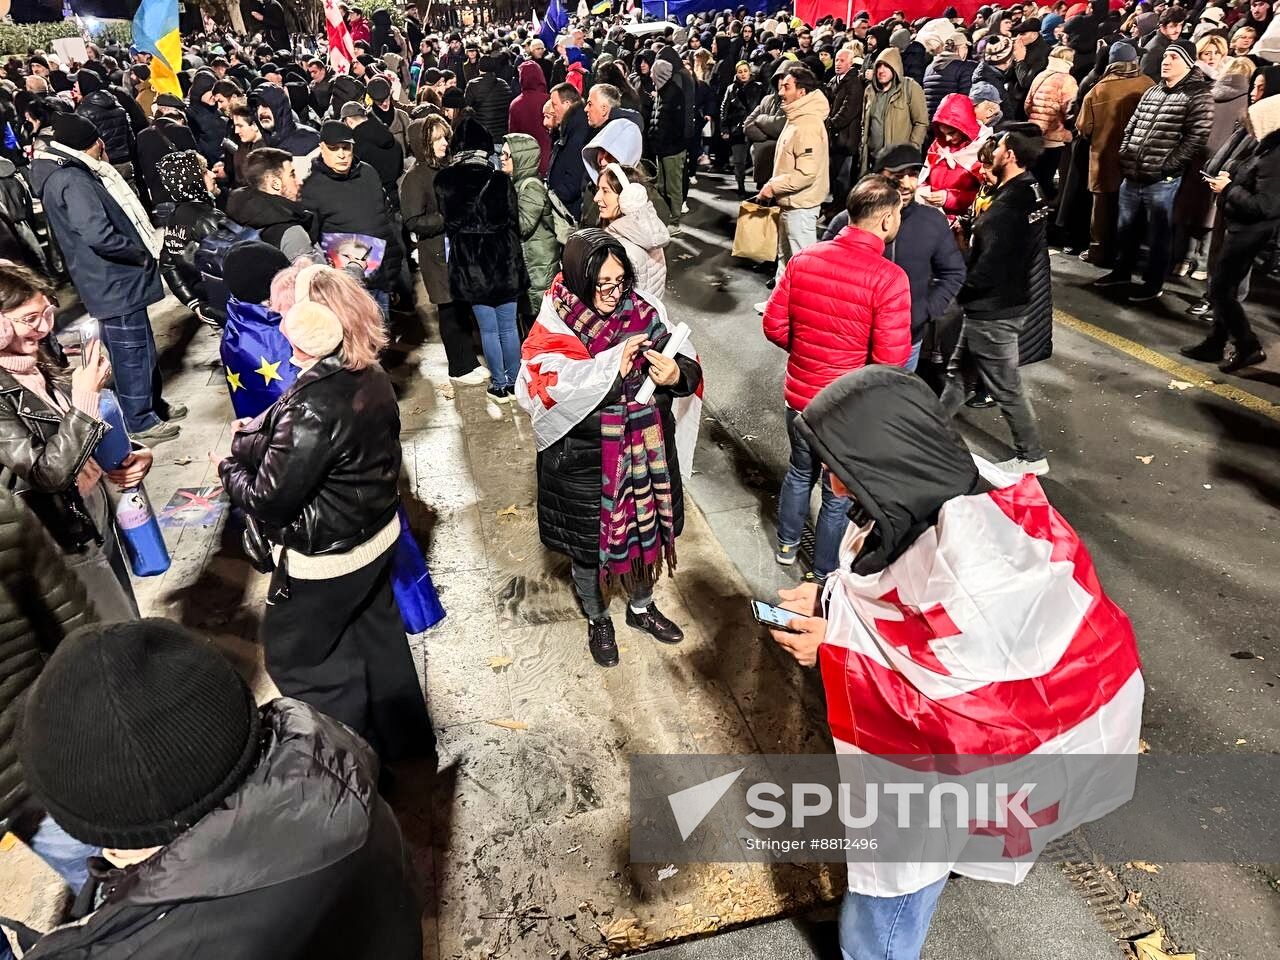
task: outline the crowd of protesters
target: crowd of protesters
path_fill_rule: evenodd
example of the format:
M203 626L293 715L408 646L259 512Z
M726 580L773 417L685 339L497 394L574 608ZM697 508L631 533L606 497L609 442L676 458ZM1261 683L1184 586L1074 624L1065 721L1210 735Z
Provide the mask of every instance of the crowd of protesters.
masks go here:
M530 22L437 29L415 12L342 8L357 55L348 72L331 71L322 36L290 36L279 0L249 4L250 34L185 37L179 92L157 89L148 53L89 44L85 63L64 63L42 50L3 63L0 91L0 465L0 569L16 667L0 686L0 720L25 732L0 744L0 819L33 819L25 838L78 889L77 922L40 940L29 957L83 956L109 940L124 956L168 957L216 942L227 955L411 957L422 948L401 840L379 790L378 760L431 754L433 738L387 578L400 527L398 406L378 354L417 321L437 324L453 383L480 391L494 421L528 412L538 439L538 520L543 543L570 558L592 658L604 668L619 663L608 593L625 593L627 625L674 644L684 632L654 605L653 582L674 564L683 515L678 422L700 391L702 370L690 343L668 351L667 249L698 202L690 188L719 174L777 230L762 335L783 349L790 464L779 498L777 562L795 563L814 485L822 484L812 580L836 570L851 505L847 483L832 480L802 415L842 375L872 364L902 367L930 385L944 420L964 406L999 406L1014 439L1006 472L1044 474L1050 465L1018 367L1050 356L1053 318L1051 250L1106 270L1092 284L1138 305L1157 301L1171 277L1194 285L1205 337L1181 352L1231 374L1266 360L1245 308L1255 274L1271 269L1280 205L1280 27L1264 0L1181 7L1152 1L984 5L968 23L948 8L917 22L796 18L725 10L658 25L629 14L574 19L548 44ZM274 572L263 637L268 671L287 699L256 710L246 686L196 639L164 621L140 621L105 496L146 476L155 444L179 439L186 407L166 399L149 312L167 292L226 339L252 324L273 328L290 348L288 389L237 421L233 445L213 458L232 503L249 519L245 550ZM57 287L70 283L99 331L70 362L54 334ZM91 456L104 431L100 392L112 383L135 451L105 475ZM913 901L912 935L922 942L933 902ZM18 600L39 588L51 615L34 616ZM244 385L228 370L228 390L239 414ZM253 818L283 826L263 844ZM190 862L203 860L206 877L185 879Z

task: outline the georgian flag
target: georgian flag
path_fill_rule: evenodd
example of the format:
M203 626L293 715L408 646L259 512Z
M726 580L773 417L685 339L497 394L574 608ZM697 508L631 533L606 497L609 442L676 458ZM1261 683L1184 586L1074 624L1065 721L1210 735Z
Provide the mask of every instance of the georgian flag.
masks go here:
M348 74L355 57L353 42L349 29L343 20L338 0L324 0L324 6L328 47L328 65L335 74Z
M1020 814L997 820L1000 810L975 811L963 828L952 824L944 841L921 830L917 849L907 856L899 834L892 860L848 862L850 888L865 895L892 896L917 891L953 871L979 879L1020 883L1047 842L1120 806L1133 796L1144 687L1131 622L1101 589L1088 551L1065 519L1050 505L1035 476L1014 477L975 457L983 478L997 488L987 493L954 498L942 507L937 522L881 573L862 577L849 570L864 532L851 523L841 549L841 566L825 583L829 641L820 648L820 664L828 705L828 718L844 782L881 782L898 774L964 783L965 776L1037 783ZM1129 755L1135 764L1089 760L1098 755Z
M537 451L541 452L560 439L596 409L612 387L618 372L623 342L591 358L586 346L557 314L548 295L543 298L537 319L522 346L521 366L515 389L516 402L531 417ZM672 412L675 419L675 443L682 474L690 476L701 415L703 386L701 382L694 395L672 399ZM651 300L638 291L632 295L645 300L655 308L662 323L670 329L665 308L659 300ZM690 337L679 349L677 353L697 359Z

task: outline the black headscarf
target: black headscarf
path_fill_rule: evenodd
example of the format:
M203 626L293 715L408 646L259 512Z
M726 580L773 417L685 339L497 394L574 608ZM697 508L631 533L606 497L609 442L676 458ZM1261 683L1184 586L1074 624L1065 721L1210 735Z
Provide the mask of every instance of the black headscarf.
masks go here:
M976 492L984 487L970 453L931 390L921 379L897 367L873 365L848 373L822 390L796 419L797 428L821 460L851 491L855 500L848 516L859 525L875 522L853 564L853 572L863 575L879 572L900 556L936 519L942 505L955 497Z
M201 165L198 153L192 149L165 154L157 163L157 171L159 178L169 195L175 203L191 202L206 203L211 200L204 181L204 169Z
M565 245L562 258L562 276L565 287L589 308L594 310L595 286L602 265L610 254L617 258L624 267L626 288L630 290L634 285L634 271L623 247L617 238L604 230L596 228L587 228L573 233ZM620 305L626 298L619 298Z

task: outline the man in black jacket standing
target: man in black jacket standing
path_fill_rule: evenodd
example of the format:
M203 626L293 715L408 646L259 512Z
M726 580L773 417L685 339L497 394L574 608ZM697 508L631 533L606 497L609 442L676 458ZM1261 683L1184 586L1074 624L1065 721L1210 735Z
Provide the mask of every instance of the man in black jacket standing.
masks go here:
M393 813L378 793L378 761L370 746L350 729L298 700L280 697L257 709L250 689L213 645L169 620L151 619L78 630L61 643L30 690L19 731L19 754L31 790L69 835L103 849L85 899L88 915L45 934L24 956L46 960L113 953L141 960L192 956L205 951L224 957L271 957L280 960L414 960L422 956L421 905L408 864L411 859Z
M342 121L326 121L321 128L320 153L303 185L299 198L303 207L315 213L322 236L329 233L358 234L384 241L385 251L378 268L365 274L365 283L385 316L389 316L389 292L396 284L404 257L399 228L386 200L380 176L369 164L355 160L354 134Z
M1114 271L1094 281L1096 288L1128 287L1140 244L1137 232L1141 211L1146 210L1148 251L1142 286L1128 297L1130 302L1147 302L1160 297L1169 268L1173 229L1173 205L1184 175L1198 176L1198 167L1213 124L1213 102L1210 85L1196 64L1196 50L1188 40L1176 40L1167 45L1161 68L1162 81L1144 92L1127 126L1119 150L1123 179L1119 194L1119 219L1117 231L1117 262Z
M1025 102L1034 79L1047 67L1050 49L1040 34L1041 22L1035 17L1021 21L1015 28L1013 77L1009 88L1013 115L1006 114L1006 119L1026 120Z
M862 171L847 169L845 165L861 161L851 158L860 158L865 84L861 71L855 68L853 47L846 46L837 51L834 58L835 76L828 82L826 93L832 105L826 123L829 140L829 166L832 188L832 208L843 209L850 185Z
M1180 39L1188 13L1183 8L1175 6L1164 12L1160 19L1158 27L1143 52L1140 70L1158 84L1162 78L1162 61L1169 44Z
M229 134L228 120L220 114L215 105L213 91L217 78L211 70L199 70L193 78L188 93L188 121L196 143L196 149L212 167L222 159L223 141Z
M1034 176L1028 172L1043 151L1040 139L1019 131L1002 134L995 152L993 167L998 186L990 208L976 220L966 280L957 298L964 309L964 326L952 367L966 349L984 383L1010 426L1017 455L997 466L1008 472L1044 475L1049 469L1031 405L1025 395L1018 370L1018 341L1030 304L1030 276L1036 260L1045 248L1049 208ZM965 400L963 381L952 369L940 400L948 415L953 417Z
M547 178L548 187L555 193L575 219L581 216L585 172L581 153L592 135L581 95L570 83L561 83L550 90L549 102L556 125L556 138L552 145L551 155Z
M511 87L497 76L494 58L486 55L479 58L478 65L479 75L467 84L464 93L465 104L473 110L476 117L497 144L508 132L508 112L512 98Z
M686 153L688 140L685 134L686 106L684 96L670 64L666 59L657 59L650 73L655 85L654 108L645 140L647 149L652 152L657 170L656 187L671 213L670 231L675 234L679 231L684 195Z

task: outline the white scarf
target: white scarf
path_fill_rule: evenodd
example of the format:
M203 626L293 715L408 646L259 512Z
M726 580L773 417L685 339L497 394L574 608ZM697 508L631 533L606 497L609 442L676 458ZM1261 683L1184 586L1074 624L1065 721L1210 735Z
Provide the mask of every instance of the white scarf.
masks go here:
M60 163L68 159L73 159L81 163L100 180L113 200L130 221L153 258L159 259L162 249L162 241L159 231L152 225L148 213L136 194L115 168L108 163L98 160L83 152L69 147L64 144L54 142L35 152L34 156Z

